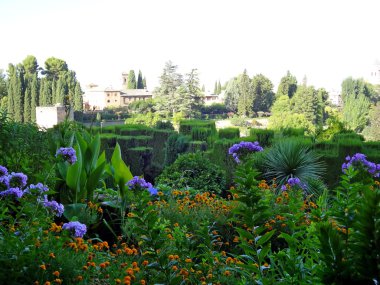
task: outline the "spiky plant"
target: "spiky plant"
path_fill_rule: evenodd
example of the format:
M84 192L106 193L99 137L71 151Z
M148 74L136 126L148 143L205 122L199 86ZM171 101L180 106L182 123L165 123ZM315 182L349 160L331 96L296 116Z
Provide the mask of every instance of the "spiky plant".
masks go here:
M296 177L300 179L306 186L306 191L309 187L307 185L309 180L313 180L320 179L325 172L326 167L324 163L320 160L320 156L318 155L306 145L296 140L289 139L278 142L263 155L261 168L262 168L264 177L269 180L276 179L277 184L280 186L286 184L289 178Z

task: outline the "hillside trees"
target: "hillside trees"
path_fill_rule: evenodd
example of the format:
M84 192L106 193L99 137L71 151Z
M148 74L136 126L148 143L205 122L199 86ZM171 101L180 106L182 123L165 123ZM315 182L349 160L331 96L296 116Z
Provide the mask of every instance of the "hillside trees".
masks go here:
M244 73L230 80L227 84L225 90L225 105L229 110L242 116L253 116L255 112L261 111L268 112L273 103L275 98L273 91L273 84L268 78L261 74L255 75L251 80L246 71Z
M136 78L134 70L130 70L128 76L127 89L136 89Z
M358 132L362 131L368 122L369 111L371 104L375 104L379 100L379 96L376 91L373 85L367 82L362 79L353 79L351 76L342 82L342 88L343 116L343 121L347 127L353 130Z
M297 90L297 82L296 77L292 75L288 70L287 73L284 77L282 77L279 85L277 90L276 97L279 97L283 95L287 95L291 99Z
M34 56L29 55L18 65L10 64L8 70L6 95L7 99L2 95L1 99L1 107L7 111L9 117L19 122L35 122L36 118L35 110L37 106L47 106L60 103L74 110L82 110L82 94L79 82L77 81L75 72L68 69L67 63L63 60L54 57L48 58L45 62L45 69L39 67L37 60ZM1 90L1 81L0 79L0 92ZM38 76L41 71L41 77Z
M304 84L297 87L295 93L291 98L287 95L280 95L276 100L272 108L272 116L270 119L270 127L278 129L285 128L303 128L313 133L322 129L324 122L326 118L325 109L327 103L328 93L323 89L316 90L313 86L307 86Z

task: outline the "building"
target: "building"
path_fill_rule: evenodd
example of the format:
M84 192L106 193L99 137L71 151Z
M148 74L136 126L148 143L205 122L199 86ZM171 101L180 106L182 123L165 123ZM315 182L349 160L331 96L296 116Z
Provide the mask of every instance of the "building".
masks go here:
M329 96L328 99L334 106L342 106L342 101L340 92L334 89L328 91Z
M204 102L206 106L218 103L224 103L224 90L222 90L222 93L218 95L217 94L213 94L208 91L209 92L205 92L204 97Z
M106 108L121 107L126 107L131 103L135 101L151 99L153 96L152 92L146 89L119 89L111 87L100 87L95 84L91 84L86 87L85 92L83 96L84 108L86 110L102 110ZM125 87L125 83L127 79L127 74L123 74L123 87Z
M368 79L369 83L373 84L374 85L380 85L380 61L378 60L376 60L372 66L370 74L370 77Z
M65 107L60 104L56 104L55 106L50 106L36 107L36 122L39 128L42 129L46 129L51 128L67 119L72 121L74 119L73 114L73 112L68 113L68 111Z

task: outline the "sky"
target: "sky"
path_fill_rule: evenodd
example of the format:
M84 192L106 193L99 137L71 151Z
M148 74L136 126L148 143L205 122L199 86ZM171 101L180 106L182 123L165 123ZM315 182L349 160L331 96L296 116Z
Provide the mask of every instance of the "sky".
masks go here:
M299 83L306 75L308 84L328 89L340 89L341 81L350 76L356 78L368 76L376 59L380 59L380 24L379 20L380 1L375 0L190 0L5 0L0 0L0 69L6 70L9 63L18 64L28 55L33 55L37 58L39 65L43 66L46 59L53 56L65 60L71 70L75 71L83 89L89 82L105 86L121 87L121 73L133 69L136 73L141 70L151 91L158 83L166 61L171 60L182 74L188 73L194 68L198 69L201 82L209 90L213 91L215 81L220 80L222 84L246 70L251 77L260 73L269 78L276 87L288 70L296 77Z

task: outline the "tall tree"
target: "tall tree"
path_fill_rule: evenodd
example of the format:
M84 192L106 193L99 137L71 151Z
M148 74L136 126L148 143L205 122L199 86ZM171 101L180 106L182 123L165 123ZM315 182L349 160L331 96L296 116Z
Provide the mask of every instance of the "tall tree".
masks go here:
M29 75L35 74L37 73L38 65L36 57L32 55L28 55L23 61L23 63L22 63L24 67L25 73Z
M136 89L136 78L134 70L130 70L129 73L128 78L127 89Z
M144 88L148 88L147 87L146 77L144 75L143 80L143 84Z
M368 121L368 116L371 103L370 102L369 98L363 94L359 94L357 97L355 94L350 94L345 97L345 100L343 110L343 120L345 124L346 122L347 127L357 132L361 132L366 125Z
M177 65L174 65L171 61L167 61L165 65L163 72L159 78L160 86L155 89L154 92L155 96L158 98L157 103L157 110L162 113L171 114L172 115L178 111L176 102L179 96L178 92L178 88L182 85L183 81L183 76L177 72Z
M202 92L199 86L199 77L197 69L192 69L190 73L186 74L184 85L180 88L179 93L180 93L179 110L183 112L187 117L192 117L196 116L200 109L200 108L204 103L204 97Z
M297 82L296 77L292 75L288 70L286 76L282 77L277 91L276 96L277 97L284 95L286 95L290 98L292 98L295 93L297 89Z
M139 70L137 84L137 89L144 89L144 86L142 74L141 70Z
M65 105L66 101L66 86L65 81L63 77L60 77L57 82L56 88L55 91L55 102L54 100L53 104L59 103L63 105Z
M221 84L219 79L217 89L217 93L218 95L221 94L222 89Z
M30 87L31 93L31 120L32 122L36 122L36 107L39 106L39 90L37 73L33 76Z
M248 75L246 70L245 69L243 73L240 77L239 84L239 88L240 94L238 100L238 112L240 116L245 116L249 117L253 114L253 110L252 108L254 99L251 92L250 91L250 79Z
M83 97L81 87L79 83L80 82L77 82L75 87L74 102L74 111L82 111L83 109Z
M9 118L14 119L15 105L14 107L15 89L16 72L16 68L13 64L9 64L8 69L8 86L7 90L8 96L7 109L7 113L9 117Z
M12 77L11 80L10 84L12 84L13 93L14 111L14 120L18 122L23 122L24 102L24 73L23 66L19 63L16 67L15 72Z
M252 78L251 89L253 100L253 104L252 109L256 112L261 111L268 112L274 101L275 97L273 90L273 84L268 78L261 74L258 74Z
M45 75L50 79L58 80L59 77L61 73L68 71L68 67L66 62L64 60L53 57L49 57L45 62L45 69L43 72L43 74L47 74Z
M238 102L240 93L238 79L234 78L227 82L225 92L225 98L224 102L226 106L227 109L232 112L237 113L238 107Z
M343 105L348 95L353 95L357 98L361 93L371 101L375 103L379 100L378 95L373 85L367 82L360 78L361 79L354 79L351 77L345 79L342 83L341 88L342 86L341 93L343 103Z
M218 86L217 81L215 81L214 90L213 94L218 94Z
M29 86L27 86L25 90L24 97L24 104L23 109L24 107L23 114L23 122L31 122L31 90Z
M202 88L202 92L205 92L205 85L203 83Z
M7 85L4 72L1 68L0 71L0 100L3 100L1 99L7 96Z

